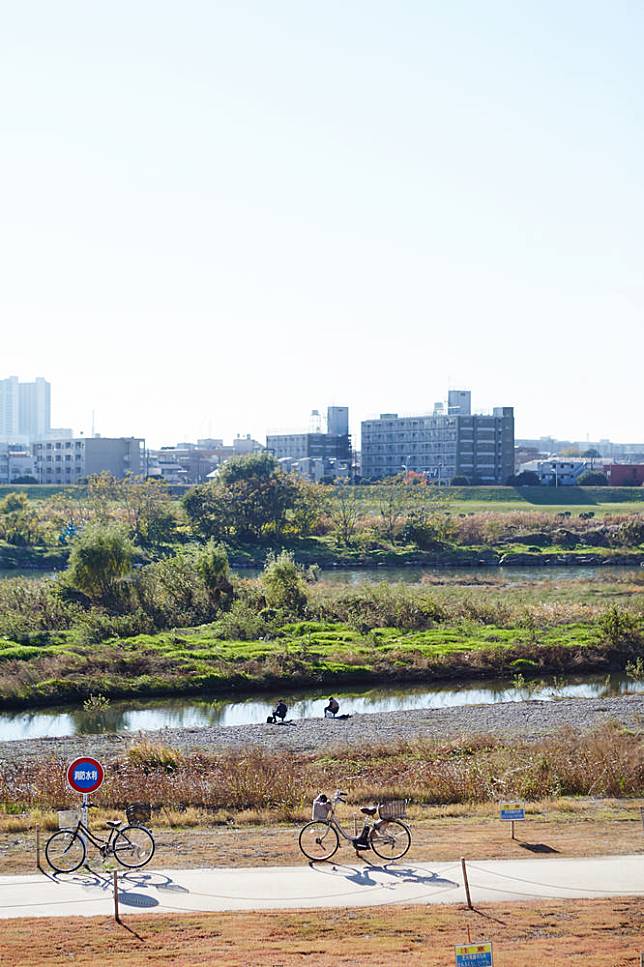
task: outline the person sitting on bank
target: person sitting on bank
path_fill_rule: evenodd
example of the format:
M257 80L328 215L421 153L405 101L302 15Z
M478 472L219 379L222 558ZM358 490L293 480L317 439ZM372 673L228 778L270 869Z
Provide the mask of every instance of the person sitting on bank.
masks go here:
M272 715L268 717L267 721L272 724L276 724L278 720L283 724L287 714L288 710L286 703L282 700L280 700L273 711Z
M324 718L335 718L338 712L340 707L338 701L334 697L330 697L327 705L324 710Z

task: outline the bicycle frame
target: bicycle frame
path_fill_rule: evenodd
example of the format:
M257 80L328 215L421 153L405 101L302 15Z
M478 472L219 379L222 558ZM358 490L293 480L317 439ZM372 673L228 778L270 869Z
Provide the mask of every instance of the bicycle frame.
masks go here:
M121 830L117 828L110 828L110 832L107 840L101 838L92 833L88 827L80 819L74 830L74 834L79 836L85 843L89 840L95 848L105 855L109 852L113 842Z
M332 811L325 821L345 840L352 843L355 837L358 833L353 834L347 833L338 820L335 815L335 802L332 802ZM373 828L378 829L388 821L384 820L368 821L366 817L365 818L364 825L369 825L369 828Z

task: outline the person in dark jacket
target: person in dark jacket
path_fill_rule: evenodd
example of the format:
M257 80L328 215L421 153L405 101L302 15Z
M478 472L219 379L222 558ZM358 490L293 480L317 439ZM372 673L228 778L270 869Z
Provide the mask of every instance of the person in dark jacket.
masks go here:
M325 718L335 718L338 712L340 707L338 701L334 697L330 697L328 704L324 710L324 714Z

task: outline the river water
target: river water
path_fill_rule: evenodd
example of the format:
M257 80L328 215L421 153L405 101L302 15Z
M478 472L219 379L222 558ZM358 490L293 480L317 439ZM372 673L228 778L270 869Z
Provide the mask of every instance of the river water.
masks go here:
M214 725L234 726L264 722L277 701L283 698L289 707L289 717L294 719L320 717L330 695L329 690L315 689L276 694L264 693L236 694L232 701L219 697L185 698L115 701L103 712L88 712L82 707L41 708L28 711L5 711L0 713L0 741L80 735L104 732L131 732ZM343 713L386 713L403 710L524 701L528 699L553 700L563 697L587 698L616 696L628 691L644 692L644 682L633 682L621 674L570 677L564 680L530 683L530 688L517 688L509 681L470 681L449 684L380 686L369 688L344 687L334 692Z
M415 584L424 580L436 582L445 579L460 581L467 584L483 582L493 579L493 583L501 582L550 581L554 583L573 580L592 580L601 577L610 581L611 577L641 579L644 575L644 568L620 565L614 566L558 566L504 567L485 565L475 568L430 568L421 566L361 568L340 567L321 570L320 581L343 585L355 585L372 582L406 583ZM17 577L38 578L54 576L55 572L34 570L0 569L0 580ZM241 568L234 570L239 577L256 578L262 573L262 568Z

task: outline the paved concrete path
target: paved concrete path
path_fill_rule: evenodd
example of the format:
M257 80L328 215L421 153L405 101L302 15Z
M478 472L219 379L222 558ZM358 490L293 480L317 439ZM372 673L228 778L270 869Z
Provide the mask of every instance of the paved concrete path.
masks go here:
M371 865L367 862L327 863L294 867L133 871L119 875L119 897L122 913L221 911L368 906L389 903L465 903L460 862L412 864L403 860L395 864ZM476 861L468 862L467 867L473 903L544 898L595 898L644 894L644 855L625 855L594 858L564 858ZM55 877L42 874L0 877L0 918L47 916L108 916L113 914L112 876L105 872L81 871Z

